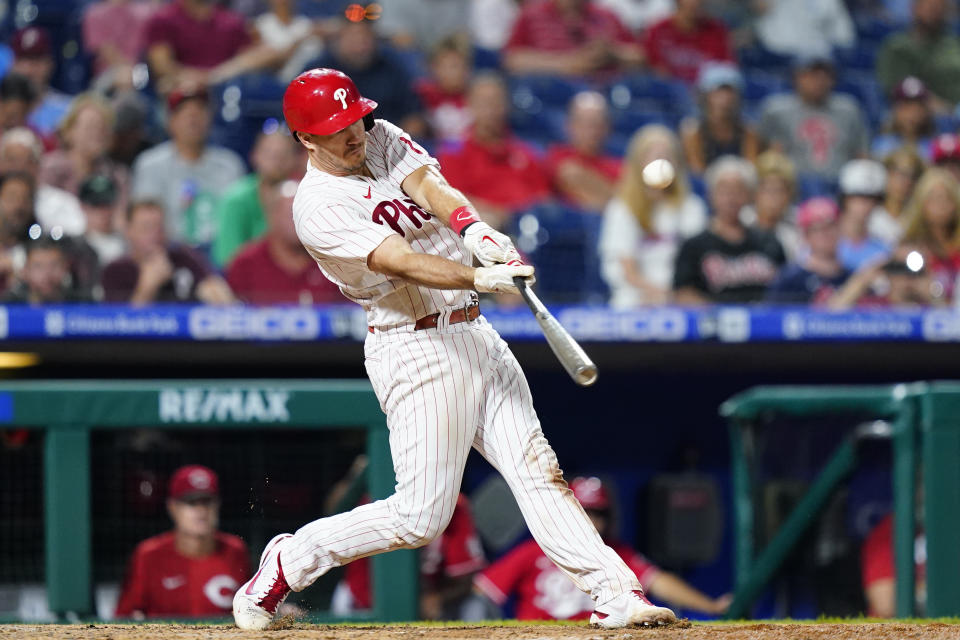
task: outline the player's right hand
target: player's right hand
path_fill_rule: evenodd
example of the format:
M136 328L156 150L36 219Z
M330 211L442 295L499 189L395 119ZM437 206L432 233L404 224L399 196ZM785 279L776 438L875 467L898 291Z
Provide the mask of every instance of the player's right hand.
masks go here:
M477 260L486 268L496 264L505 264L522 263L522 259L508 236L494 229L485 222L476 222L467 226L463 233L463 240L466 247Z
M520 294L519 290L514 282L513 277L523 277L529 286L535 282L533 266L520 264L514 265L499 264L487 267L482 267L475 269L474 282L474 287L477 292L484 293L501 293Z

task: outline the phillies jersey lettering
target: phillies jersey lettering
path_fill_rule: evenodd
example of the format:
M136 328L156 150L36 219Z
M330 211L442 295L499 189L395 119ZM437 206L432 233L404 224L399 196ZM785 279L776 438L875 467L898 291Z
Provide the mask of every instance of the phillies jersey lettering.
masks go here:
M416 229L420 229L424 226L418 216L424 220L428 220L433 216L420 208L411 198L404 198L402 201L398 199L380 202L373 211L372 220L379 224L385 224L401 236L406 237L404 230L400 223L401 214L405 216Z
M327 278L337 285L345 296L361 305L367 312L369 325L384 328L408 325L425 316L448 309L459 308L478 300L475 292L430 289L370 270L367 265L368 255L392 234L403 237L415 251L440 256L468 266L472 261L456 233L429 212L417 206L402 189L401 184L408 175L425 165L438 166L438 162L412 141L401 129L384 120L376 120L374 126L366 135L366 166L374 176L333 176L309 165L294 200L293 211L298 236Z

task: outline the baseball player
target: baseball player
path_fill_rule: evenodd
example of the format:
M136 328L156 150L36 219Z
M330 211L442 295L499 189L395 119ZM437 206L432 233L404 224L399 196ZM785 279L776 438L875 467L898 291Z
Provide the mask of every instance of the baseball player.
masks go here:
M515 596L514 605L516 618L523 620L584 619L590 616L593 604L584 593L576 590L573 585L549 560L534 539L521 543L474 578L475 589L497 605L502 607L511 596ZM577 477L570 483L570 487L603 538L638 576L648 593L675 606L682 607L712 615L719 615L725 612L731 600L729 594L714 599L699 591L674 574L660 569L628 545L613 538L611 531L612 505L609 494L599 479L594 477Z
M604 628L675 622L674 612L648 603L636 576L602 540L565 483L555 455L541 431L525 377L505 342L479 313L477 292L518 293L515 276L533 281L534 267L523 264L510 239L480 221L469 201L442 178L437 161L395 124L372 117L376 103L360 96L351 78L334 69L312 69L292 80L284 95L283 108L287 124L308 151L309 163L294 200L293 213L299 237L326 276L367 311L369 330L365 343L365 367L386 417L397 485L392 496L305 525L293 534L276 535L263 551L258 572L235 594L234 619L241 629L265 629L290 591L301 591L332 568L385 551L425 546L445 529L455 506L469 449L474 447L506 478L534 537L553 562L596 602L591 622Z

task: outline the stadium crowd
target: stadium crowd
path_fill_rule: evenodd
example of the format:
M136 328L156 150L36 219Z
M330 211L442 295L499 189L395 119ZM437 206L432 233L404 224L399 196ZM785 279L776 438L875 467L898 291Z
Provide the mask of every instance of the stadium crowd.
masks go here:
M608 302L616 307L742 303L812 304L840 310L857 306L952 306L960 267L960 81L960 38L955 33L953 5L945 0L769 0L747 3L724 0L393 0L364 5L332 0L236 0L223 4L208 0L60 0L53 9L8 18L0 60L0 282L6 302L36 304L75 302L327 303L343 300L299 245L289 212L297 181L304 171L305 154L283 126L279 103L286 83L303 69L325 66L343 69L378 106L376 115L400 124L435 153L449 181L471 198L485 219L516 237L520 250L540 268L542 295L553 302ZM641 170L654 159L669 159L677 171L669 186L646 186Z

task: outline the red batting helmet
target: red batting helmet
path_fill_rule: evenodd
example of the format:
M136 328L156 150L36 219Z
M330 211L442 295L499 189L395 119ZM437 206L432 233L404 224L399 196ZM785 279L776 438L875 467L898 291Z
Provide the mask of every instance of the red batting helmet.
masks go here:
M600 510L604 510L609 509L610 505L609 495L600 479L595 477L577 477L570 483L570 487L574 495L585 509Z
M353 81L345 74L335 69L317 68L302 73L289 83L283 98L283 114L290 130L320 135L329 135L343 129L372 112L377 106L377 102L361 97Z

